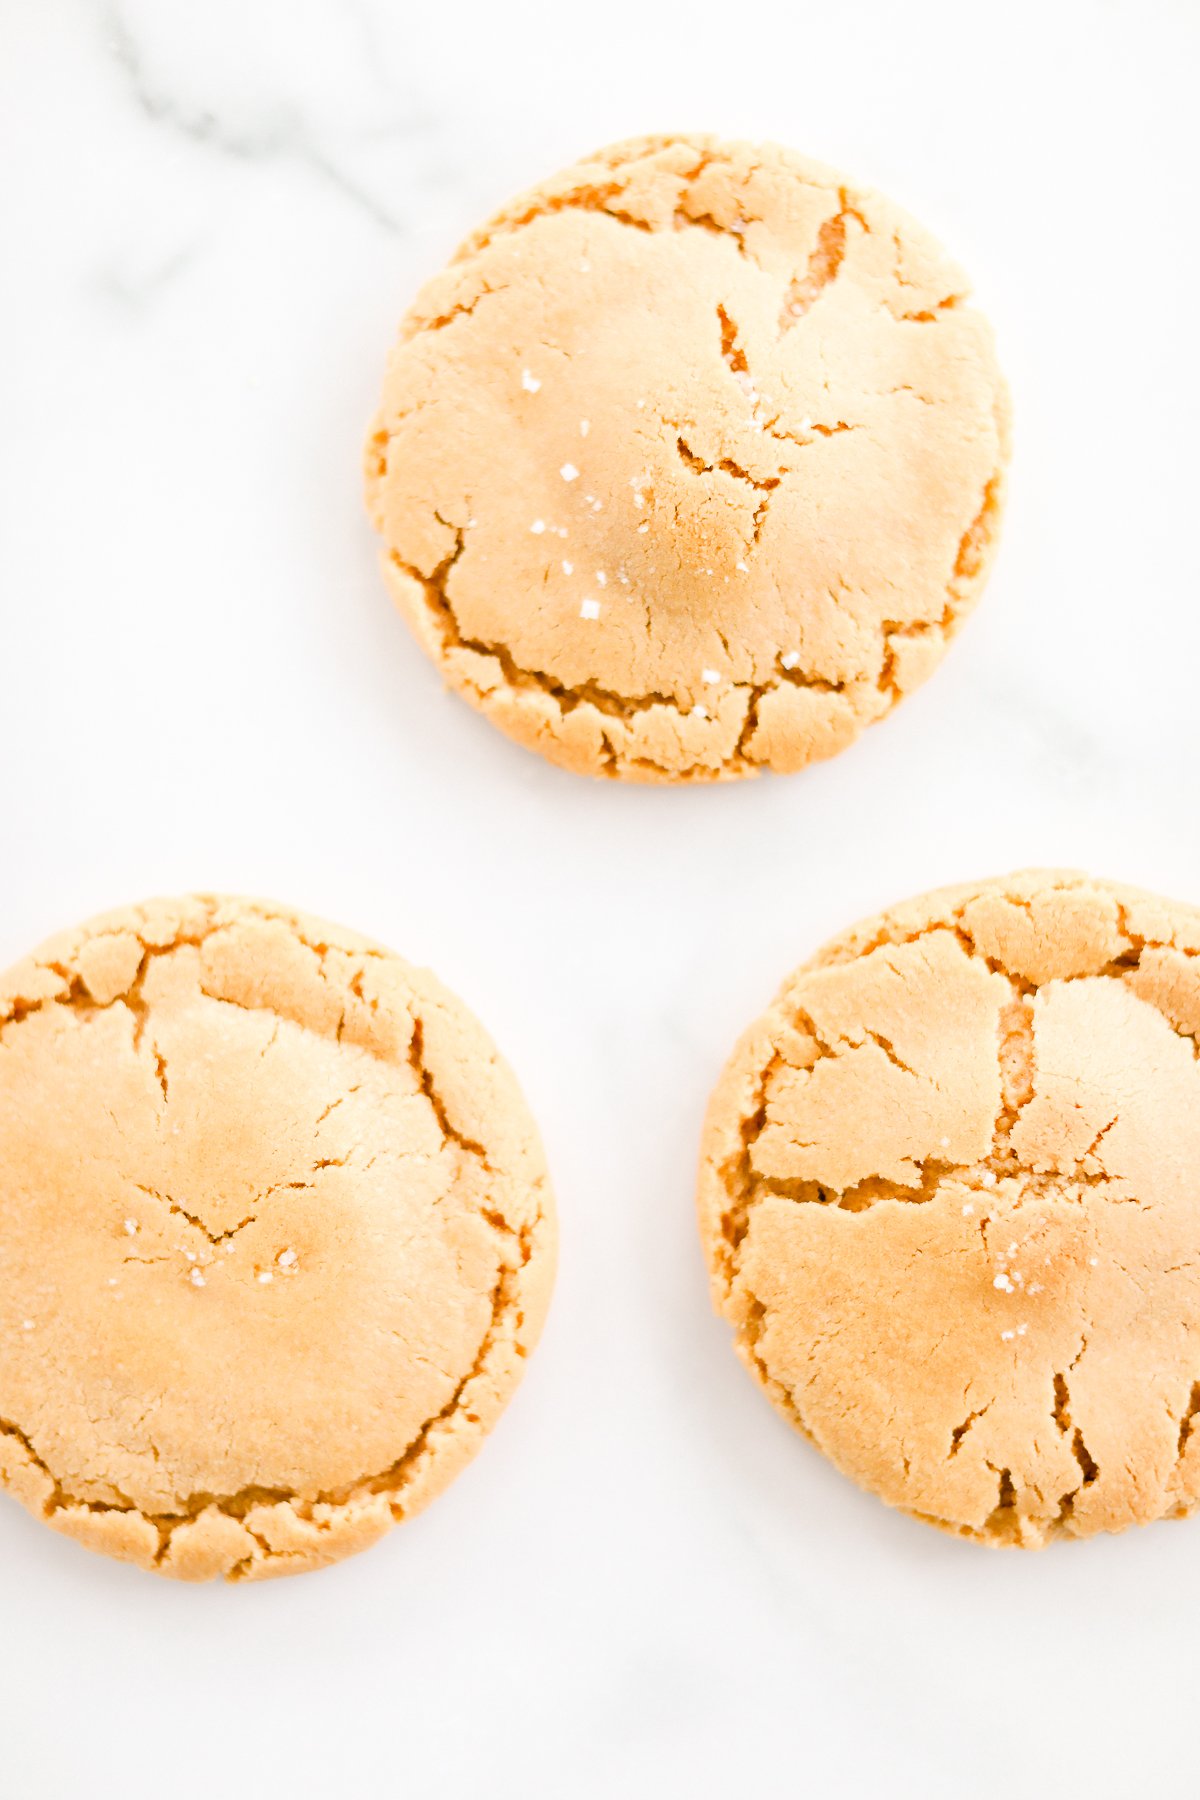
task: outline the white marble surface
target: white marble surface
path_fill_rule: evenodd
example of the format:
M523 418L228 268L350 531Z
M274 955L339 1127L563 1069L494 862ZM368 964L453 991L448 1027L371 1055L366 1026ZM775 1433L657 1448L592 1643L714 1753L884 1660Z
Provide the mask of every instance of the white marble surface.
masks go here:
M856 1492L778 1422L739 1369L709 1308L690 1214L693 1155L705 1095L735 1034L789 967L833 928L912 890L1031 862L1069 863L1200 898L1196 436L1195 76L1200 20L1192 0L1018 0L999 10L944 0L704 7L616 0L602 9L485 3L7 0L0 12L3 225L0 595L0 962L101 905L195 885L278 894L364 929L438 968L501 1038L542 1123L560 1196L564 1247L555 1310L524 1387L481 1459L430 1512L365 1557L319 1577L251 1590L181 1590L101 1562L0 1504L0 1788L14 1800L52 1796L564 1796L1192 1794L1200 1524L1168 1526L1024 1559L983 1554L915 1526ZM800 778L678 794L581 784L511 747L441 688L384 600L359 499L359 448L392 329L408 297L486 207L577 152L627 132L686 124L789 141L889 190L938 231L974 274L1015 390L1018 440L1007 538L989 594L936 680L845 756Z

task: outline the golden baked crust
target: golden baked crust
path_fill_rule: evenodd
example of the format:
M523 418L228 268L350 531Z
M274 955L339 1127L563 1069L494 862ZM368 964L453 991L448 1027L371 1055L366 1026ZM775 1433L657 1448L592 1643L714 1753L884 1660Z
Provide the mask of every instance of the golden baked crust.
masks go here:
M918 898L854 929L795 972L737 1048L709 1104L698 1185L701 1228L717 1308L735 1327L738 1352L778 1407L849 1476L893 1505L970 1539L1031 1547L1191 1512L1200 1492L1200 1234L1200 911L1076 874L1033 872Z
M780 148L667 136L617 145L543 183L498 214L421 293L404 322L367 452L367 494L394 600L451 685L518 741L577 772L646 781L712 780L802 766L841 749L929 674L982 586L996 541L1008 452L1009 406L986 321L965 303L966 279L926 233L883 198Z
M475 1020L432 976L352 934L267 902L197 897L116 911L50 942L0 980L0 1482L53 1527L98 1550L174 1577L245 1579L311 1569L365 1547L432 1498L472 1455L509 1397L542 1324L554 1272L554 1213L540 1144L514 1079Z

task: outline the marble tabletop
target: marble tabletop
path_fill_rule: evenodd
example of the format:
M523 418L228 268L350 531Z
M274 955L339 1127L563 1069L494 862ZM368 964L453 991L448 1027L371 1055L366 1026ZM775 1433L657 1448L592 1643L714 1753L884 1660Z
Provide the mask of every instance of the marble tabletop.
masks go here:
M101 1562L0 1503L0 1787L13 1798L392 1793L432 1796L789 1795L1193 1794L1191 1672L1200 1599L1200 1524L1166 1526L1028 1557L985 1554L918 1527L859 1493L786 1429L743 1375L710 1308L690 1210L699 1118L726 1050L784 973L834 929L911 891L1028 864L1070 864L1200 899L1200 537L1197 533L1197 8L1187 0L1017 0L1002 10L939 0L724 7L613 0L600 12L519 0L430 8L379 0L9 0L0 9L3 246L0 588L0 965L55 928L125 899L197 887L275 895L360 928L438 970L490 1026L516 1068L543 1129L561 1205L563 1261L550 1324L521 1391L477 1464L426 1515L335 1572L257 1589L180 1589ZM414 289L488 208L563 161L620 135L680 126L785 140L888 191L933 228L972 273L1015 393L1016 449L1006 534L991 587L936 679L846 754L799 777L672 793L580 782L517 750L447 694L385 600L360 499L360 449L391 333Z

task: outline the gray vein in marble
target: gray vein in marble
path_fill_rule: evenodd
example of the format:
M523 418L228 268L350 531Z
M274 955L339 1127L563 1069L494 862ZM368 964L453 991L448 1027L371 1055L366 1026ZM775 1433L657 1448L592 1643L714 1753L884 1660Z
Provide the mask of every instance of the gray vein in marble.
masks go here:
M101 270L95 280L96 290L129 311L136 311L147 301L169 286L194 263L198 246L190 245L181 248L162 258L151 267L140 270L110 265Z
M284 114L268 128L255 134L234 130L213 108L191 109L150 81L135 38L117 7L109 6L104 15L104 38L140 112L150 123L163 126L198 146L243 163L287 161L310 171L351 202L379 228L395 236L405 232L407 226L333 161L312 137L295 111ZM404 120L389 129L388 135L406 135L419 122Z

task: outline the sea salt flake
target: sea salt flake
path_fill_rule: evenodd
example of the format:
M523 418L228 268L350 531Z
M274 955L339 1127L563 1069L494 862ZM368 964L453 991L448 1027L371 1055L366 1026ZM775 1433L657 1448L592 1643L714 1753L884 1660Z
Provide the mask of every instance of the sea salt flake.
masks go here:
M964 1203L961 1210L963 1216L968 1216L972 1215L974 1211L974 1207L973 1203L968 1201Z
M585 438L590 430L590 421L587 419L581 419L580 424L580 435Z
M531 533L535 535L540 535L545 532L546 528L545 522L540 519L535 519L530 526Z
M35 1328L35 1322L31 1319L26 1319L22 1321L22 1329L29 1332Z
M735 565L738 572L748 572L748 564L743 560L738 560Z
M789 651L782 654L780 658L781 666L786 670L793 670L798 666L801 660L801 656L799 651Z
M993 1285L996 1290L1011 1294L1014 1290L1013 1284L1009 1277L1006 1273L1002 1272L994 1277Z
M260 1271L257 1276L258 1282L263 1284L270 1283L273 1279L273 1275L271 1271Z
M189 1274L189 1279L192 1285L196 1287L204 1287L206 1284L205 1278L199 1268L193 1268Z
M981 1180L984 1186L991 1187L997 1185L997 1177L994 1171L990 1170L984 1170L981 1175Z
M139 1228L137 1220L132 1218L126 1218L123 1223L124 1230L126 1234L131 1236L136 1235Z
M580 607L580 617L587 620L595 620L600 617L601 609L600 602L594 599L584 599Z
M693 715L702 720L706 720L710 717L707 708L702 704L696 704L691 710Z
M705 684L710 685L715 685L719 683L721 678L717 670L709 668L702 669L702 679Z
M563 480L567 482L571 482L578 478L579 471L572 463L567 462L560 468L560 474Z
M597 571L595 577L597 584L601 587L606 586L607 580L606 574L602 571Z
M297 1260L297 1254L293 1248L287 1248L280 1252L276 1259L279 1265L286 1268L294 1265Z
M522 376L522 388L529 393L536 393L542 385L541 380L534 375L530 370L524 369Z
M569 576L573 573L573 562L566 560L562 560L561 567L564 573Z
M1009 1329L1010 1330L1003 1330L1000 1334L1002 1341L1012 1340L1015 1334L1013 1330Z

